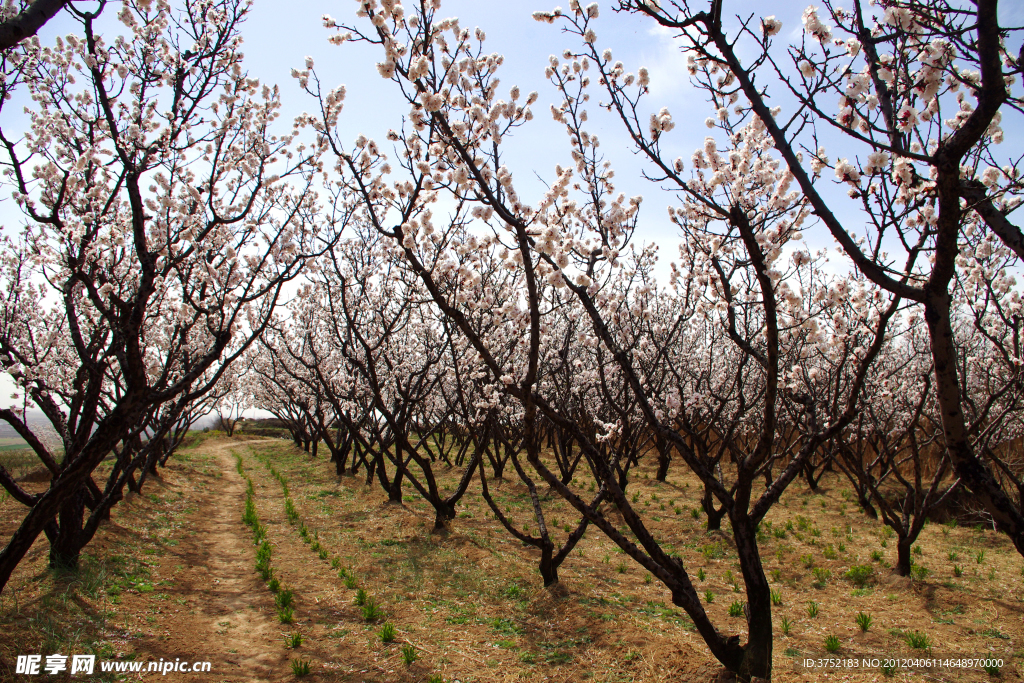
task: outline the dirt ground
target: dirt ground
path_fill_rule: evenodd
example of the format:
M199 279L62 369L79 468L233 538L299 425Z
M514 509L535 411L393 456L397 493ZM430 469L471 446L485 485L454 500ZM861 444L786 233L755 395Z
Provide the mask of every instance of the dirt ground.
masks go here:
M96 654L98 659L121 661L210 661L208 674L167 673L177 681L291 681L309 665L308 681L715 681L720 671L684 612L671 604L667 591L593 529L560 567L560 583L553 589L542 588L535 552L508 536L489 512L474 483L449 534L434 535L432 510L411 495L402 506L385 504L385 495L358 478L334 476L332 466L276 439L209 439L175 457L159 478L117 507L84 555L80 572L68 576L46 570L46 539L39 540L0 597L0 680L82 680L82 676L15 676L14 663L17 654ZM989 530L929 524L920 537L916 579L894 577L895 540L859 512L840 480L825 480L821 494L809 494L798 481L769 515L762 544L763 562L780 602L775 608L774 681L852 680L1016 681L1024 667L1024 579L1021 559L1004 537ZM674 470L665 484L643 470L629 488L661 541L680 554L720 629L743 634L744 619L730 615L742 601L738 565L723 532L705 533L696 480ZM291 623L283 623L273 592L255 569L257 546L243 520L247 477L252 481L254 507L272 550L270 564L278 591L292 594ZM510 482L495 487L495 495L520 523L528 523L525 489ZM1000 672L920 665L920 659L1001 658ZM10 535L24 513L10 498L0 500L0 533ZM559 527L573 520L563 503L545 502L550 521ZM871 565L872 575L861 588L844 577L851 566ZM801 662L831 656L847 660L843 667L808 669ZM96 674L97 680L147 680L160 673ZM861 664L865 658L896 659L893 669ZM375 616L356 603L361 596L379 607ZM836 636L840 649L829 656L825 637ZM866 633L856 623L858 613L872 617ZM450 486L462 472L445 472L441 481ZM302 644L285 641L298 633Z

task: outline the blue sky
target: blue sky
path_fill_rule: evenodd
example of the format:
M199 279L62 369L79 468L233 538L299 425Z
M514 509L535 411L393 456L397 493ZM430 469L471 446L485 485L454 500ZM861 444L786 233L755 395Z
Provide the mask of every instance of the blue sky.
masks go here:
M303 68L306 56L312 56L325 89L345 83L348 94L340 125L349 141L362 134L376 139L387 150L386 130L399 127L407 108L393 85L378 75L375 65L381 58L377 46L348 43L339 47L327 43L330 32L322 27L321 15L328 13L340 21L354 22L357 3L316 0L256 0L243 27L245 64L250 76L282 87L284 114L279 121L284 132L295 115L317 106L290 75L293 68ZM521 196L532 202L544 190L537 176L551 182L556 164L571 165L564 131L550 119L549 104L562 101L543 75L550 56L578 46L578 40L562 33L558 26L539 23L531 18L533 11L553 9L554 5L529 2L474 2L460 0L444 2L439 16L457 16L465 28L481 27L487 34L486 48L506 56L501 75L503 91L517 83L525 94L536 89L541 97L534 107L535 119L510 140L505 151ZM598 25L600 48L610 48L631 72L646 65L652 73L652 93L646 102L653 112L667 105L678 122L692 117L696 125L679 125L668 141L673 156L687 157L702 144L707 131L702 122L711 113L703 95L689 84L684 58L676 49L670 36L651 22L635 16L612 12L610 3L604 3ZM641 181L639 166L618 123L595 106L590 108L592 132L601 138L603 149L617 171L618 189L630 195L644 194L649 201L644 207L644 238L663 242L676 234L666 219L665 206L670 199L657 197L658 190ZM9 133L22 129L28 122L21 109L31 103L21 90L3 109L2 124ZM52 44L55 36L76 31L76 22L62 14L45 26L38 36L44 44ZM0 222L8 230L24 221L7 191L0 189ZM100 21L109 41L124 30L116 19L116 3L111 4ZM791 22L799 23L800 6L793 5Z
M326 12L339 21L355 22L356 2L325 3L317 0L292 1L284 13L271 2L257 2L243 32L246 37L246 60L251 74L282 86L286 113L296 113L316 107L290 77L291 68L301 68L307 55L314 57L318 74L326 88L345 83L348 92L340 128L351 133L349 141L362 133L383 143L387 129L399 126L408 106L400 100L393 84L379 77L375 64L382 59L378 47L358 44L330 45L319 18ZM463 27L484 29L486 37L485 49L505 56L501 71L502 93L517 84L525 94L536 89L541 97L534 107L535 119L508 141L506 153L521 196L533 200L544 190L536 176L552 181L556 164L569 165L569 150L563 130L550 119L549 104L562 101L543 75L550 56L578 46L578 40L562 33L558 25L541 24L531 18L533 11L553 9L554 5L530 2L472 2L461 0L443 2L438 17L458 16ZM701 123L710 111L699 93L689 84L684 59L673 46L671 38L652 23L633 16L611 12L609 4L604 2L597 30L602 49L608 48L634 72L641 65L651 69L653 92L647 103L655 110L667 105L678 119L691 112ZM657 190L646 186L619 125L591 106L592 130L602 141L602 148L615 166L620 189L629 195L644 194L653 200ZM650 225L645 238L663 241L676 233L665 217L665 201L654 201L643 208ZM702 143L706 131L702 122L692 135L679 135L673 146L686 158Z
M407 109L392 83L380 78L374 65L381 58L377 46L347 43L341 47L329 44L320 17L327 12L339 21L356 22L357 2L313 0L254 0L250 15L243 28L245 64L250 76L281 87L285 114L280 121L283 131L295 114L317 106L290 75L292 68L302 68L307 55L313 57L325 89L344 83L348 93L340 124L349 141L361 134L377 139L386 150L385 134L389 128L398 127ZM544 190L540 180L553 181L555 164L571 165L564 130L552 121L547 107L562 100L543 76L550 55L580 46L576 37L564 34L559 26L536 22L531 13L555 8L544 0L511 2L444 0L439 16L458 16L463 27L481 27L487 34L486 48L505 56L501 77L503 91L518 84L523 92L538 91L541 97L533 109L537 117L507 142L505 154L521 197L533 203ZM670 33L646 18L612 11L615 3L602 0L596 25L599 49L610 48L631 72L644 65L651 71L651 93L644 101L651 113L667 106L678 126L662 140L668 156L688 158L709 133L703 122L712 112L704 93L690 85L684 59ZM589 107L591 132L601 137L602 149L615 168L618 189L630 195L644 194L639 240L659 243L664 267L676 253L677 231L667 220L665 208L675 197L641 179L642 164L617 120L596 106ZM745 0L726 4L727 23L737 24L735 16L775 14L784 24L776 43L778 57L787 42L800 41L802 12L809 2L803 0L770 4ZM23 221L5 191L0 190L0 222L8 228ZM54 35L74 30L75 23L60 15L39 34L43 43L52 43ZM1002 2L1002 25L1024 24L1024 4ZM17 100L4 107L3 122L6 130L16 129L24 120ZM1008 155L1021 149L1022 134L1007 125L1007 142L1002 145ZM114 19L116 2L106 12L108 31L116 35L122 27ZM810 229L804 233L813 248L831 245L831 239L821 239ZM778 104L787 104L778 87L770 87Z
M358 44L330 45L319 18L326 12L340 22L355 23L356 1L326 2L319 0L292 0L283 11L278 3L256 0L245 29L247 62L251 74L282 86L286 113L293 114L315 106L290 77L291 68L302 68L306 55L313 56L324 87L345 83L348 93L341 124L351 140L361 133L383 142L387 129L398 126L408 107L396 95L395 85L379 77L374 64L381 59L378 47ZM486 48L503 55L502 92L517 84L523 92L539 91L534 120L518 130L506 146L506 162L513 173L520 196L532 203L544 190L537 176L551 182L556 164L570 165L564 130L550 118L549 105L562 99L543 75L550 55L579 47L578 38L562 32L558 23L552 25L532 20L533 11L554 9L555 2L513 0L509 2L444 0L438 16L457 16L464 28L480 27L487 33ZM687 160L710 133L703 122L712 112L705 93L690 84L685 59L671 33L643 17L612 11L617 2L600 1L601 16L595 24L600 51L609 47L629 72L645 65L651 72L651 94L644 100L649 113L667 107L678 125L662 141L667 157ZM667 273L667 262L676 256L677 230L667 219L666 206L675 202L673 195L641 179L643 166L618 120L594 105L589 108L591 132L601 137L602 149L615 168L618 189L629 195L644 194L638 241L659 243L662 274ZM783 52L787 43L799 43L802 32L801 14L809 4L816 4L826 17L824 6L804 0L771 3L744 1L726 3L726 25L738 26L737 17L775 15L784 25L775 45L775 56L787 62ZM1024 3L1003 1L1000 10L1002 26L1024 25ZM821 180L826 196L834 196L840 217L849 205L844 186L837 186L830 172ZM1006 140L998 151L1008 156L1020 153L1024 135L1018 126L1006 125ZM825 230L805 230L806 241L812 250L835 245ZM769 78L769 90L786 111L791 102ZM833 269L846 270L845 259L832 257ZM698 10L703 4L698 0L691 5Z
M306 56L312 56L325 89L344 83L348 94L340 125L350 141L361 133L374 138L386 148L385 134L389 128L398 127L407 108L397 95L394 85L380 77L374 65L381 59L377 47L348 43L340 47L329 44L320 18L325 12L343 22L355 22L356 1L326 2L322 0L256 0L244 28L246 67L251 76L282 88L284 106L283 131L294 115L317 106L289 75L293 68L302 68ZM458 16L463 27L481 27L487 34L486 48L506 56L501 75L503 92L518 84L524 93L536 90L540 93L533 121L516 132L506 145L507 163L516 178L519 195L534 203L544 189L538 177L551 182L556 164L570 165L564 130L552 121L547 106L562 100L543 76L550 55L578 46L578 38L562 33L559 26L535 22L530 15L535 11L554 9L554 2L444 0L439 16ZM678 126L663 140L670 159L680 155L687 160L709 132L703 122L712 113L704 93L690 85L684 59L670 33L644 18L612 11L612 2L600 1L601 15L595 25L600 50L608 48L634 73L641 65L650 69L652 86L645 103L651 112L668 106ZM591 109L591 132L600 136L603 151L615 168L619 191L645 195L637 241L660 244L663 273L676 253L677 231L667 220L665 208L674 197L640 178L641 164L617 121L594 105ZM768 3L744 1L726 3L727 16L775 14L785 26L775 46L799 39L805 1ZM22 222L6 190L0 189L0 221L8 230ZM57 35L75 30L75 24L63 15L45 26L39 37L46 45ZM1024 4L1003 1L1000 21L1004 25L1024 25ZM17 129L25 117L18 113L23 104L14 101L5 106L2 123L7 130ZM1002 149L1007 155L1020 153L1022 137L1020 126L1006 126L1007 139ZM811 248L832 246L832 239L822 230L805 230ZM109 33L116 36L121 25L114 22L115 2L107 10ZM0 380L0 404L12 393L5 375ZM841 259L833 258L837 270L842 268Z

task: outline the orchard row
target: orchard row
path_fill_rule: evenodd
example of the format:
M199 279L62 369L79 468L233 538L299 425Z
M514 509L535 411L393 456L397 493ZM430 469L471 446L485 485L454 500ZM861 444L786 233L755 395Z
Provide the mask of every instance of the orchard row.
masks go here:
M1007 120L1021 113L1019 31L999 27L996 0L956 8L942 0L804 12L801 42L775 47L783 22L772 16L729 25L720 0L704 11L626 0L618 6L674 30L693 82L713 106L706 140L687 160L672 157L673 114L651 102L649 70L630 71L600 46L598 5L535 13L538 21L559 24L573 44L544 71L562 101L549 109L566 134L566 161L536 198L506 164L508 140L525 134L539 96L498 86L503 57L484 50L485 34L440 17L437 0L407 11L396 1L361 0L354 24L323 17L333 43L363 42L380 48L379 73L409 104L383 143L344 132L345 87L324 88L311 60L293 74L315 105L279 134L280 93L244 73L238 30L247 6L234 0L126 4L118 16L127 37L108 40L98 33L96 15L73 9L81 29L48 47L31 38L2 53L1 97L27 93L32 101L27 129L2 135L14 197L29 221L20 235L3 237L0 361L23 392L23 406L44 412L60 442L46 443L17 409L1 411L53 475L47 490L29 491L0 468L0 483L28 512L0 556L2 586L40 533L50 540L52 565L72 566L126 486L137 488L211 406L248 405L275 413L307 448L327 447L338 473L362 474L398 502L411 490L432 505L438 530L454 524L457 505L473 478L506 532L540 551L540 573L547 586L588 527L595 527L667 588L720 662L743 678L771 678L772 600L757 544L761 521L787 488L802 477L812 489L825 469L842 470L864 510L896 531L899 574L911 571L910 550L926 519L969 491L971 504L1024 553L1021 452L1021 299L1014 273L1024 252L1024 236L1011 219L1022 189L1014 152L999 152ZM728 519L745 590L746 643L712 622L684 564L658 541L629 494L630 474L644 458L657 461L657 478L683 467L700 478L709 527ZM682 239L666 282L656 279L657 248L643 243L642 197L625 197L588 121L593 115L617 124L665 195ZM530 493L533 518L527 527L490 496L488 482L515 477ZM570 504L576 516L554 527L541 501L548 491ZM826 253L809 248L837 241L847 272L826 266ZM437 467L465 468L453 490L438 486Z

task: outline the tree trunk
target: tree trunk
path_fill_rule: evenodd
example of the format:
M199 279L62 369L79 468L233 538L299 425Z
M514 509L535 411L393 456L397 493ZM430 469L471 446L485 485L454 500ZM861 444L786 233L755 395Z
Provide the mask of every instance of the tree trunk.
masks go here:
M122 437L118 425L133 424L139 419L140 410L135 395L127 395L108 417L97 425L90 440L82 450L50 485L26 516L5 547L0 553L0 592L4 588L14 570L42 531L50 526L68 497L84 484L85 480Z
M446 531L450 528L452 520L455 518L455 510L453 505L448 505L441 502L434 503L435 511L435 521L433 529L434 532L441 532Z
M557 570L558 566L553 560L553 543L546 537L540 547L541 551L540 572L546 589L559 581Z
M878 514L874 507L871 504L869 500L865 495L861 494L859 497L858 501L866 515L872 519L877 520L878 518Z
M335 462L338 477L346 475L346 467L348 462L348 458L352 448L352 439L351 435L348 435L341 441L338 449L332 454L332 458ZM353 455L353 466L355 463L355 459Z
M660 482L665 482L666 480L670 464L670 458L665 453L659 453L658 466L656 474L656 480Z
M756 530L750 518L745 514L730 519L732 527L741 569L744 579L747 604L746 614L748 626L748 639L743 648L743 656L736 673L745 680L755 677L770 680L772 664L772 632L770 587L763 571L756 540Z
M958 477L974 495L976 500L992 515L996 528L1009 536L1020 554L1024 556L1024 520L1019 503L1015 504L1001 487L986 464L978 458L971 447L962 410L959 380L957 369L955 341L950 321L950 297L946 290L928 297L925 307L925 319L928 326L936 383L936 396L940 409L942 427L948 452Z
M403 471L399 469L395 474L394 480L392 480L387 487L388 497L388 503L402 504L402 489ZM381 473L386 471L382 463L381 462Z
M705 484L705 491L701 503L707 518L706 531L720 530L721 526L721 521L725 514L725 506L716 509L714 505L714 497L709 487Z
M670 455L670 447L660 436L656 444L658 453L658 466L656 474L656 481L662 482L666 481L668 471L671 460Z
M377 458L372 458L367 462L366 469L367 475L366 473L365 485L369 487L372 483L377 465Z
M899 537L897 543L897 559L896 572L901 576L909 576L911 571L911 547L913 539L908 536L904 537Z
M69 3L69 0L36 0L29 4L19 13L0 23L0 51L6 51L12 48L25 39L35 35L39 29Z
M814 467L809 461L804 468L804 477L811 492L817 492L820 479L820 475L816 478L815 476Z
M80 487L63 504L58 515L58 528L56 536L51 543L49 554L49 566L54 569L69 570L77 569L80 553L84 544L82 534L85 506L85 492L84 487Z

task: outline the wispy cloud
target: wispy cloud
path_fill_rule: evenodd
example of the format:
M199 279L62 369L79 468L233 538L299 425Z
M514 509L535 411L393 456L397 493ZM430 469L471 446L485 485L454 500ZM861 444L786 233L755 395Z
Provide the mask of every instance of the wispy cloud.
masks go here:
M651 75L650 94L658 99L675 99L695 91L687 71L687 57L679 48L679 42L674 36L678 33L660 25L654 25L648 29L647 33L650 38L649 48L640 52Z

